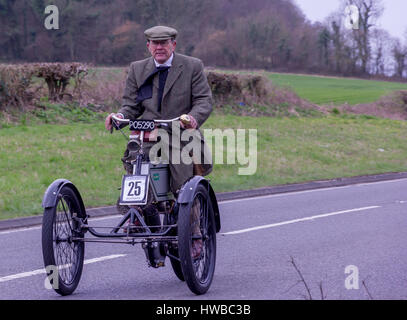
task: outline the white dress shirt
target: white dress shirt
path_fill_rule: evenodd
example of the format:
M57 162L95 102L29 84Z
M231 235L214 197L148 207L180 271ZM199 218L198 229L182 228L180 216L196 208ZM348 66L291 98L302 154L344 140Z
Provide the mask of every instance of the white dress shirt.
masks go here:
M172 54L168 60L163 64L159 64L154 58L154 60L156 67L163 66L171 67L173 59L174 54L172 52Z

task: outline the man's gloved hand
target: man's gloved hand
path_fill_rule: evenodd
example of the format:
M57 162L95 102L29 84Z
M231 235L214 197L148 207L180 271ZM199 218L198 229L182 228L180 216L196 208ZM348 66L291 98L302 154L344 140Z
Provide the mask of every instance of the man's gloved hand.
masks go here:
M106 130L110 131L111 133L113 129L112 120L112 116L114 115L119 118L122 118L123 120L123 116L120 114L119 114L112 113L108 115L105 120L105 126Z
M196 129L198 125L196 120L193 116L184 114L180 118L180 122L181 128L186 129Z

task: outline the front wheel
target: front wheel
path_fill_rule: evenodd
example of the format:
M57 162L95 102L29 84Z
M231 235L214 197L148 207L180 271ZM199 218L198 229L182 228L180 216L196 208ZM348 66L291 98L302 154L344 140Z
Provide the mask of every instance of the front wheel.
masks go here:
M179 255L181 262L181 266L186 283L192 292L198 295L206 293L210 286L213 278L216 260L216 231L214 214L208 192L204 185L199 185L193 197L192 203L181 205L178 217L178 243Z
M44 209L42 232L42 247L44 264L53 289L60 295L68 295L73 293L79 283L81 277L84 260L84 242L80 240L85 236L76 230L76 223L73 217L85 218L86 213L82 211L78 197L70 186L63 186L59 192L55 206Z

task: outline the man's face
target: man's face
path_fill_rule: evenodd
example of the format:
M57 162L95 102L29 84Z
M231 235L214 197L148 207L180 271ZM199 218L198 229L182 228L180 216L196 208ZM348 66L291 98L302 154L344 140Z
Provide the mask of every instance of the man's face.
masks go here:
M169 39L167 40L158 40L160 41L151 40L147 42L147 47L151 54L158 63L161 64L165 63L170 57L175 50L176 46L176 41L174 40Z

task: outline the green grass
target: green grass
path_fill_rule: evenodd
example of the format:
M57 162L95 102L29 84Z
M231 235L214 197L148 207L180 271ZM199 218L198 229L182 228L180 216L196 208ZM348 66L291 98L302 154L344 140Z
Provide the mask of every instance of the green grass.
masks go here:
M68 104L60 103L50 103L46 97L42 97L41 100L40 105L33 109L29 109L23 112L17 109L12 109L4 112L0 112L0 128L6 128L18 125L22 125L24 126L29 125L54 123L65 124L75 122L89 123L90 122L103 121L105 118L105 113L101 112L93 112L91 104L86 107L82 107L74 102ZM5 114L12 115L12 121L5 120Z
M365 80L352 78L330 77L311 75L276 73L261 71L251 72L253 71L236 71L217 69L218 72L233 73L253 73L265 75L272 80L272 83L281 87L289 87L302 98L319 105L328 104L332 103L336 105L347 103L351 105L374 102L384 95L386 95L394 91L401 90L407 90L407 83L403 83L384 81ZM117 80L114 76L122 73L126 68L115 67L109 68L98 67L100 68L91 68L89 72L88 78L96 77L99 73L104 73Z
M233 189L247 189L265 186L333 178L389 172L407 171L407 146L404 142L404 138L407 133L407 123L400 121L388 120L362 116L335 116L324 118L245 118L243 122L239 117L226 116L215 120L211 118L208 122L208 126L216 126L224 128L258 128L258 168L256 174L251 176L236 176L238 165L234 166L215 165L213 180L216 191L229 191Z
M264 73L271 79L273 84L280 86L291 88L302 98L319 105L333 103L337 105L347 103L351 105L362 103L368 103L376 101L382 96L388 94L393 91L400 90L407 90L407 83L403 83L379 81L366 80L347 78L324 77L318 76L272 73Z
M229 165L216 164L213 172L210 177L216 192L238 190L279 184L331 178L407 170L407 146L405 139L407 132L407 122L397 121L359 116L334 116L323 118L256 118L218 115L209 118L204 128L258 129L258 157L257 172L250 176L238 176L238 168L246 166L241 164ZM71 180L77 186L83 197L87 207L110 205L116 201L123 171L120 158L127 143L119 133L111 135L104 130L103 121L97 123L77 123L66 125L55 125L49 124L28 126L22 125L0 129L0 219L37 214L42 214L41 202L43 194L50 183L59 177Z
M66 178L71 180L83 194L87 206L94 206L113 203L120 183L120 154L123 148L124 140L119 134L111 135L104 130L103 122L96 124L45 125L35 126L17 126L0 130L0 211L2 219L17 216L37 214L41 212L41 199L48 185L57 178Z

